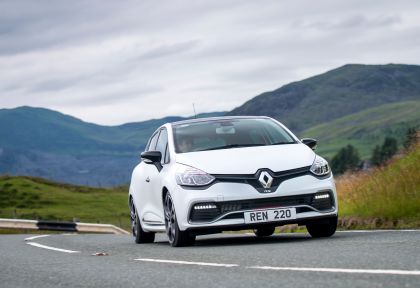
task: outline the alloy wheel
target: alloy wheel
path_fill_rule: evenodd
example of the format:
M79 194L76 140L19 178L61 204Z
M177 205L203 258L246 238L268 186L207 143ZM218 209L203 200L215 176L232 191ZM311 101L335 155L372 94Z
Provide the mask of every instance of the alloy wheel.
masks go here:
M130 216L132 232L133 236L136 236L137 234L137 216L135 207L132 198L130 201Z
M172 244L175 238L176 228L176 222L175 224L176 219L174 206L172 200L172 199L169 193L167 193L165 199L165 222L166 230L169 240Z

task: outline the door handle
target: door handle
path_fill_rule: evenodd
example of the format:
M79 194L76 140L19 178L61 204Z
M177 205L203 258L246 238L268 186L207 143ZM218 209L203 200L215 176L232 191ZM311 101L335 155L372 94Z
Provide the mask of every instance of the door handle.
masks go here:
M150 182L150 178L148 176L145 181L148 182Z

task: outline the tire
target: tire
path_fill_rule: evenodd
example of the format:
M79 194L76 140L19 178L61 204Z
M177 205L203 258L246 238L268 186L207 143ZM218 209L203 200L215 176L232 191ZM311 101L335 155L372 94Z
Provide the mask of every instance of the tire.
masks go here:
M188 231L180 231L177 221L175 210L171 196L168 191L165 196L164 205L165 223L166 233L168 237L170 245L173 247L180 247L193 245L195 241L195 235L191 235Z
M262 227L254 230L254 232L257 237L266 237L270 236L274 233L275 229L274 225L273 227L269 226L270 227Z
M305 225L310 235L314 238L330 237L330 236L334 235L335 232L337 227L338 217L336 216L334 217L323 220L319 220L321 221L318 223L316 222Z
M140 220L136 209L134 203L132 199L130 199L130 214L132 233L135 238L135 243L139 244L144 243L153 243L155 238L155 233L153 232L147 232L142 229Z

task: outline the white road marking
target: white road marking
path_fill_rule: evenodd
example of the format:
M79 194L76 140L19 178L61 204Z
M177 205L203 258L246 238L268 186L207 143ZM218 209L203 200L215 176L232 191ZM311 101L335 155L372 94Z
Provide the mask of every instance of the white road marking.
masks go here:
M337 231L335 232L342 233L368 233L385 232L420 232L420 230L418 229L400 229L402 230L394 229L385 229L383 230L353 230Z
M207 266L226 267L236 267L240 265L236 264L230 264L218 263L198 262L181 261L175 260L156 259L144 258L139 258L137 259L133 259L136 261L151 262L166 263L174 264L193 265Z
M60 252L69 253L80 253L80 251L76 251L63 249L49 246L44 245L34 242L26 242L26 244L40 248L52 250Z
M33 240L38 238L42 238L44 237L51 236L48 234L46 235L38 235L30 237L24 239L24 241L28 241Z
M420 229L384 229L380 230L376 229L377 230L339 230L335 232L338 233L368 233L387 232L416 232L420 233ZM305 234L309 234L306 232L301 231L303 232L289 232L285 233L281 232L276 234L276 235ZM253 233L247 232L242 234L234 233L226 233L224 234L231 235L244 235L242 236L256 235Z
M374 269L356 269L334 268L321 268L299 267L282 267L260 266L246 267L251 269L272 270L283 270L294 271L315 272L319 272L342 273L347 273L370 274L381 274L402 275L413 275L420 276L420 271L416 270L396 270Z

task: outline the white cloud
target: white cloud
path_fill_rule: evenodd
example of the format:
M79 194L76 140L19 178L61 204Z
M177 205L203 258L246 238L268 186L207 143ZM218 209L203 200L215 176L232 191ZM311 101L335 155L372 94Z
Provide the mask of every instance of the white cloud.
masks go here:
M171 1L163 2L145 0L134 1L0 1L0 107L14 107L24 105L39 106L55 109L91 122L106 124L118 124L172 115L191 115L193 102L198 112L230 110L256 95L348 63L384 64L393 63L419 64L420 38L420 3L416 1L303 1Z

